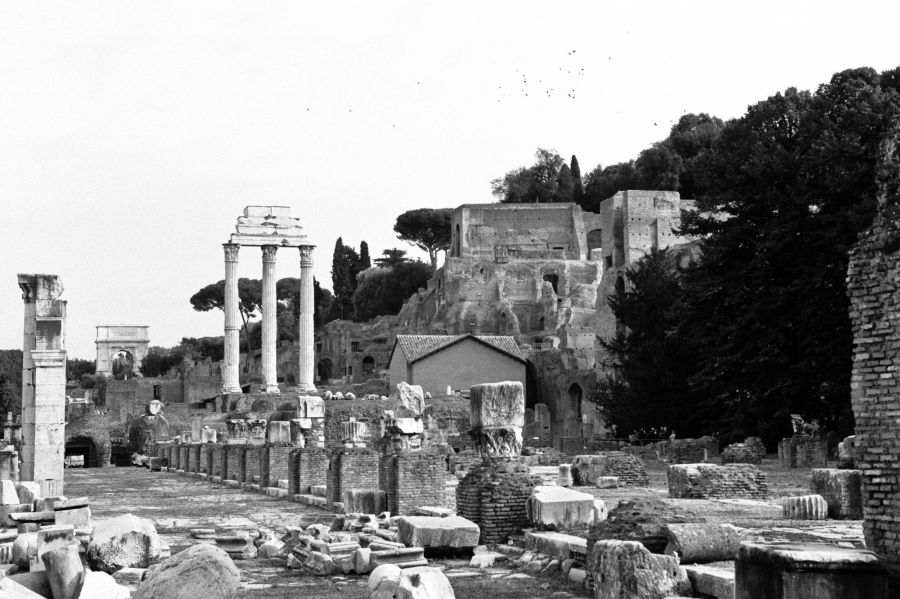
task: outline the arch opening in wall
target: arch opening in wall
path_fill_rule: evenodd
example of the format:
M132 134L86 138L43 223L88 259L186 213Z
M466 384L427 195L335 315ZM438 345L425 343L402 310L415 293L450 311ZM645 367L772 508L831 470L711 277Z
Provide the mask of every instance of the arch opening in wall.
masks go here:
M375 359L371 356L365 356L362 361L362 375L373 375L375 372Z
M461 257L460 229L460 225L456 224L453 237L454 244L453 253L453 257Z
M587 255L588 259L595 260L601 259L602 243L602 233L601 229L596 229L587 233L586 239L587 243Z
M543 280L550 283L552 287L555 294L558 294L558 290L559 276L551 273L543 275Z
M331 379L332 375L332 362L329 358L324 358L318 362L317 369L318 377L321 382L326 383Z
M65 447L65 456L66 464L75 467L95 468L100 466L100 459L98 450L96 445L92 439L86 436L76 436L66 441Z
M111 365L111 371L115 380L125 380L132 377L135 369L135 362L133 353L124 349L120 349L114 356Z
M583 394L581 386L577 383L573 383L569 388L567 392L571 411L575 413L580 422L582 414L582 402Z
M110 461L111 465L118 467L126 467L132 465L131 452L125 439L118 439L111 441L111 446Z

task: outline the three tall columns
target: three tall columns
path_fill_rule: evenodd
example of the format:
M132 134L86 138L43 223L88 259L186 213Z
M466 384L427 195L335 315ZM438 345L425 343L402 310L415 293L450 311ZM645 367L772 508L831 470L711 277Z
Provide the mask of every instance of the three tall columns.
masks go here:
M262 375L265 393L279 393L277 378L277 351L276 253L279 246L263 245L262 250ZM237 268L239 244L223 244L225 255L225 352L222 393L240 393L239 371L240 353L239 334L240 324ZM312 246L300 246L301 283L300 288L300 313L298 327L298 341L299 357L297 386L300 392L308 393L316 391L313 383L314 361L314 327L313 323L314 299L312 264Z

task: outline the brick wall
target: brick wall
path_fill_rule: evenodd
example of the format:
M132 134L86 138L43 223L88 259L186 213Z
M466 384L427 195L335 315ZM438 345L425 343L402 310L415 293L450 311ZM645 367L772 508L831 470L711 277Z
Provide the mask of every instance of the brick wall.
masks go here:
M446 500L446 484L447 472L446 461L443 455L418 451L405 451L392 455L383 455L380 464L380 488L385 491L387 500L387 509L393 515L408 515L413 513L414 508L421 506L435 506L444 507Z
M293 449L291 445L268 445L263 448L261 455L261 485L266 486L273 487L277 485L277 480L289 480L290 454Z
M345 492L353 490L375 491L379 489L379 453L366 448L340 448L331 452L326 481L327 489L327 498L330 503L342 502Z
M207 473L212 476L224 477L226 457L225 452L225 446L222 444L215 444L210 446L209 450L210 460L210 469Z
M196 473L201 471L201 464L202 446L199 444L191 444L189 447L187 472Z
M528 474L528 467L516 461L505 462L495 461L481 464L472 469L459 484L456 491L456 508L458 514L478 524L481 530L480 543L504 543L512 536L521 534L523 528L530 526L525 509L526 500L530 497L534 485Z
M326 485L329 460L329 453L323 448L306 448L292 449L289 455L289 494L308 494L310 485Z
M178 468L183 470L187 470L189 462L190 445L180 445L179 448L179 463Z
M900 157L896 136L892 145L882 147L884 161L880 169L879 212L870 228L862 234L850 254L848 273L848 291L850 302L850 318L853 335L853 366L851 382L851 398L857 433L857 468L862 472L862 493L865 519L864 531L868 547L878 554L895 580L900 579L900 503L896 500L900 486L900 380L897 370L900 359L900 210L897 183Z
M246 445L225 445L226 458L223 467L224 471L223 478L229 480L235 480L241 482L245 482L245 470L246 466L244 456L246 449Z
M670 465L667 469L668 492L670 498L698 499L717 498L738 498L765 499L767 495L767 476L757 466L750 464L739 464L719 465L702 463L704 464Z
M255 445L247 445L244 455L244 477L241 482L252 483L259 483L261 480L261 462L263 450L263 446Z

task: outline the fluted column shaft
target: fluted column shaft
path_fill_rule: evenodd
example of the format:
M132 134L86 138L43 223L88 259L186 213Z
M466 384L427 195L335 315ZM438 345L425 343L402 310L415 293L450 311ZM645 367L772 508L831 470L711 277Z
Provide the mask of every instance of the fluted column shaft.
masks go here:
M280 393L277 381L277 356L276 352L277 334L276 281L276 258L277 246L262 246L262 377L266 393Z
M314 384L315 349L314 332L314 306L313 257L312 257L314 246L303 246L299 248L300 254L301 277L300 288L300 304L298 330L298 387L300 392L311 393L316 391Z
M225 259L224 319L224 366L222 374L222 393L241 393L239 378L240 347L239 334L240 328L238 283L237 268L240 245L227 243L223 244Z

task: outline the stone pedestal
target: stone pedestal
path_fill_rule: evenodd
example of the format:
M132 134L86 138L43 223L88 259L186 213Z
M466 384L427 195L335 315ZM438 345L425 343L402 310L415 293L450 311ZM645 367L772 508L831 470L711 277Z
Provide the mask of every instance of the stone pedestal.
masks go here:
M863 519L863 502L861 484L861 474L859 470L826 469L814 469L812 472L811 491L822 496L828 505L828 517L838 519Z
M20 476L19 472L18 453L12 446L8 446L0 451L0 480L10 480L15 482L19 481Z
M481 531L481 543L504 543L512 536L521 534L523 528L527 528L529 524L526 508L526 503L531 496L533 485L528 473L528 467L517 460L498 459L486 461L470 470L457 487L456 494L456 510L459 515L470 520L479 526Z
M769 599L889 599L887 572L873 552L844 548L828 544L775 543L771 544L743 543L740 548L735 566L735 599L755 599L763 596Z
M827 448L825 442L807 435L795 435L781 441L778 446L779 460L783 468L820 468L827 467Z
M66 353L65 346L66 301L58 299L64 289L57 275L19 274L18 280L25 306L24 317L22 408L22 462L20 476L23 481L32 481L40 484L44 496L63 495L63 470L64 466Z

